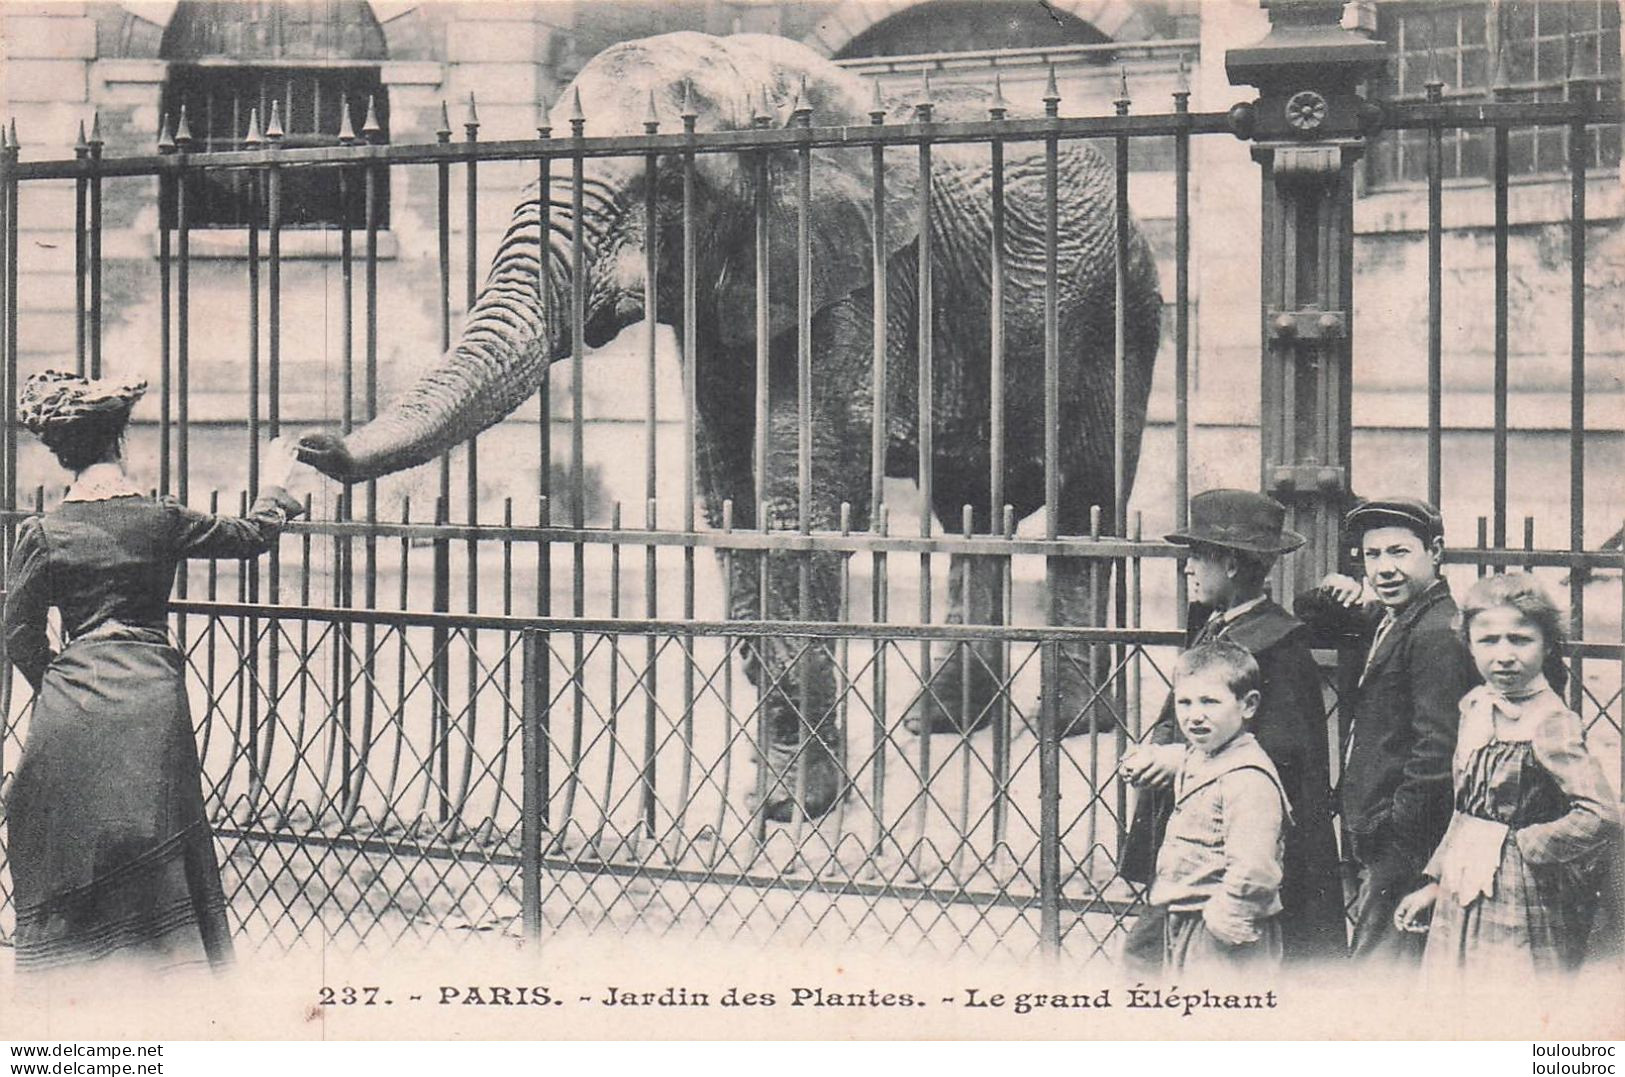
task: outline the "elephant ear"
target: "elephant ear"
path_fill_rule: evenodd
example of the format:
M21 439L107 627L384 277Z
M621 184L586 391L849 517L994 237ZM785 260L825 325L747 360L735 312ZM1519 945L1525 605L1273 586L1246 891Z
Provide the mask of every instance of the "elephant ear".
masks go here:
M717 37L684 31L623 43L601 52L576 76L588 114L587 134L641 133L651 91L663 130L673 130L686 98L700 132L746 130L766 102L774 128L788 126L797 96L804 92L813 126L868 126L871 92L864 82L807 47L784 38L751 34ZM811 152L810 198L811 294L815 311L854 290L870 287L872 276L872 151L867 147L819 147ZM717 290L720 332L734 344L754 338L755 280L754 244L755 166L752 153L697 153L696 170L707 204L699 207L712 245L702 256ZM770 325L774 334L795 325L799 191L797 150L789 148L772 153L769 185ZM887 152L885 236L889 254L914 242L918 168L908 151ZM560 101L554 112L555 130L566 130L571 101ZM601 112L621 129L607 130L593 119ZM628 187L641 182L629 172Z

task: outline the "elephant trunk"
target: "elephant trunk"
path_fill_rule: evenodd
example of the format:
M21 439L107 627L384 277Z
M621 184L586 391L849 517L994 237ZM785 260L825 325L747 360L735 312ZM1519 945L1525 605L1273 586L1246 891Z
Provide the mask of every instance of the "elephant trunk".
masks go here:
M518 206L512 223L494 257L490 273L454 345L404 393L375 418L342 440L323 435L307 435L301 442L301 456L328 475L349 482L362 481L422 464L506 417L535 392L553 360L569 352L568 317L569 273L557 243L560 235L567 250L575 223L554 209L544 275L538 199L530 196Z

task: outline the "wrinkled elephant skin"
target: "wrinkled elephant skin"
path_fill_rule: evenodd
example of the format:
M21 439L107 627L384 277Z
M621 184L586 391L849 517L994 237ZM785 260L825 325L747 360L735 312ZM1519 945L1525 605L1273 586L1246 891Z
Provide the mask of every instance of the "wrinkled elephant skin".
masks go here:
M352 435L306 434L301 455L335 479L357 481L425 462L505 417L536 390L548 364L570 355L570 241L579 227L585 252L586 344L598 345L643 317L644 165L642 159L586 159L580 221L574 218L569 161L554 164L546 274L539 273L538 204L534 188L520 205L457 343L398 401ZM846 501L857 529L869 526L872 329L870 150L837 147L812 150L812 528L833 528ZM679 33L613 46L590 61L576 79L591 135L641 133L651 100L666 130L674 129L688 88L699 131L747 129L764 93L783 123L802 84L815 126L867 124L871 96L865 84L806 48L779 37ZM996 526L988 505L991 176L986 146L938 146L932 171L933 510L956 527L964 504L973 506L979 532ZM696 354L682 357L697 372L699 473L712 526L731 499L738 527L758 526L753 474L755 371L754 160L747 154L696 154ZM1110 505L1113 497L1114 181L1111 165L1086 144L1062 143L1059 161L1060 520L1065 534L1084 531L1090 505ZM1043 504L1044 170L1040 144L1011 144L1006 158L1006 498L1023 517ZM775 819L826 813L846 792L835 673L828 650L783 638L768 640L745 663L763 698L766 815ZM770 372L767 522L773 529L798 527L795 150L774 156L769 185ZM888 376L886 388L888 475L917 477L917 150L887 151ZM840 560L833 554L769 557L766 598L759 593L760 563L735 556L728 611L735 618L835 620L839 616ZM1127 475L1135 471L1162 303L1151 253L1137 228L1131 234L1126 297ZM912 728L969 730L982 724L999 687L997 647L971 648L969 683L961 683L957 659L940 666L910 710ZM663 159L657 197L659 320L683 330L681 163ZM952 621L997 622L1002 607L996 559L955 559ZM1065 624L1086 616L1087 586L1082 568L1062 568L1054 601ZM986 118L985 104L941 103L938 120ZM551 121L567 131L573 90L565 91Z

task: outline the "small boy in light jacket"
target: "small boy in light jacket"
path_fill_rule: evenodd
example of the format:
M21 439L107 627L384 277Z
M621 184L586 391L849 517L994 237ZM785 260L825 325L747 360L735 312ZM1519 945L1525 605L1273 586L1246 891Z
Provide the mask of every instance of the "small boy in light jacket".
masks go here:
M1165 968L1171 971L1190 968L1224 968L1254 972L1279 966L1282 954L1279 924L1284 831L1290 820L1286 798L1274 765L1246 727L1260 704L1260 672L1252 654L1237 644L1217 640L1182 653L1174 667L1174 714L1188 746L1174 784L1175 805L1157 860L1150 903L1168 909L1164 948Z

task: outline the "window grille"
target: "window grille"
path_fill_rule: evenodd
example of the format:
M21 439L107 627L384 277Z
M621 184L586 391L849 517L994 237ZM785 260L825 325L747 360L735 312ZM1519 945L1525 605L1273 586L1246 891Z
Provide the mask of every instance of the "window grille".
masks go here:
M1498 3L1398 3L1381 5L1378 15L1378 37L1389 44L1391 57L1386 74L1372 87L1376 97L1393 102L1422 101L1434 63L1446 100L1488 100L1498 81L1508 101L1559 101L1578 87L1606 102L1620 99L1620 10L1616 0L1504 0ZM1373 187L1424 182L1427 174L1427 131L1394 132L1372 145L1367 178ZM1508 143L1508 173L1513 176L1560 174L1566 170L1570 130L1565 126L1517 128ZM1487 129L1445 130L1442 142L1444 179L1488 178L1492 167L1491 134ZM1616 168L1620 161L1620 126L1607 124L1589 127L1587 161L1591 169ZM1497 79L1497 51L1504 67Z
M352 130L360 132L371 101L380 129L377 141L388 141L388 105L377 67L305 68L171 65L162 107L173 124L184 104L195 152L242 149L252 110L257 110L262 131L275 101L286 133L281 143L287 147L335 145L341 125L341 107L350 109ZM282 171L281 221L284 227L332 227L346 223L358 229L366 225L364 179L357 172L342 181L337 168L287 168ZM233 171L197 177L189 190L188 223L193 228L246 228L252 215L268 226L269 206L264 187L249 171ZM377 215L380 228L388 224L388 175L383 169L377 173ZM164 227L175 228L175 185L165 184L162 211Z

